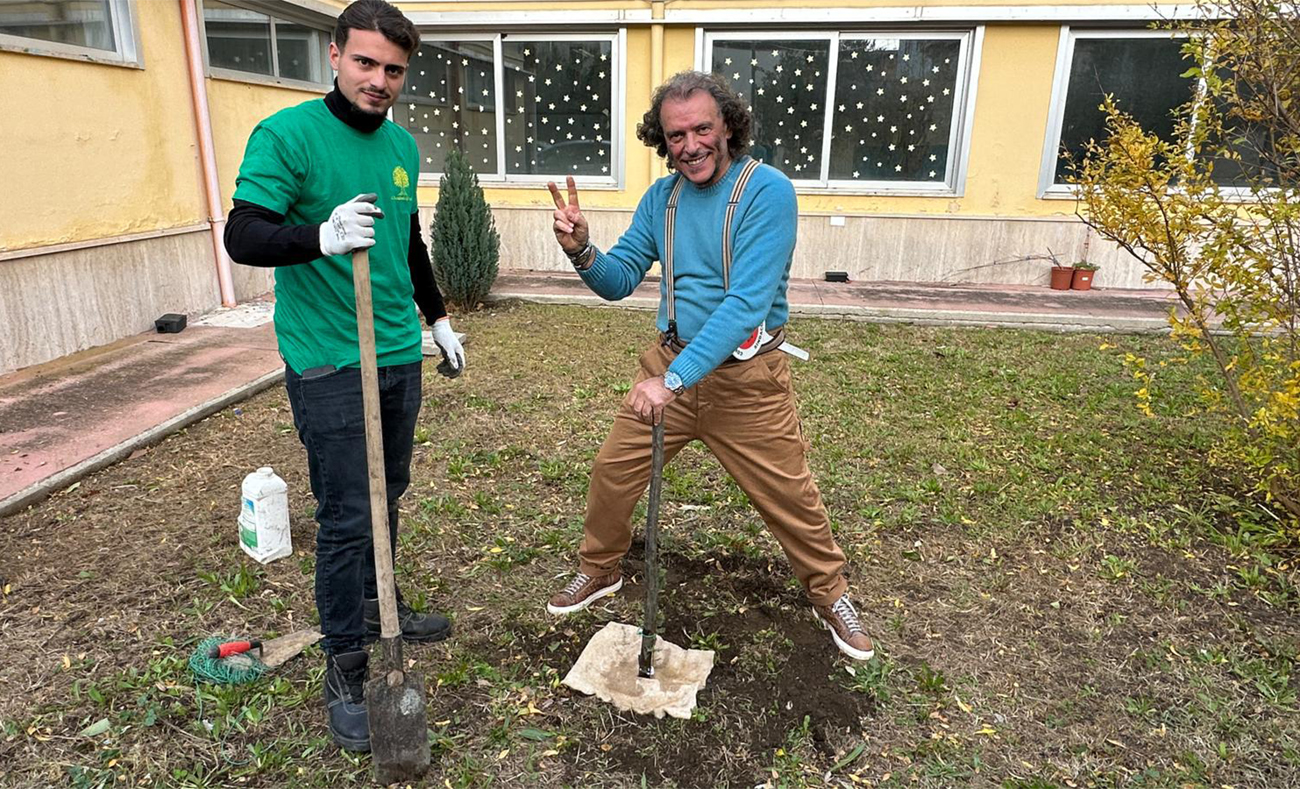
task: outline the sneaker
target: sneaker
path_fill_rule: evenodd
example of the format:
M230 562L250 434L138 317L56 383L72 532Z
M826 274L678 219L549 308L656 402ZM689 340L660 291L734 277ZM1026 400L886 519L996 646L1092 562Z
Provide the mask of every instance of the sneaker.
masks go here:
M420 613L413 610L404 601L399 593L397 597L397 615L403 641L414 643L427 643L440 641L449 637L451 633L451 624L447 617L436 613ZM366 628L365 644L372 643L380 638L381 634L380 612L378 599L363 599L363 615Z
M874 654L874 647L872 641L863 631L857 614L846 591L832 606L814 606L815 615L830 632L834 642L841 652L853 659L863 661L870 660Z
M563 615L580 611L599 599L616 592L622 588L623 583L620 572L616 570L604 576L594 577L579 572L563 590L550 598L546 610L553 615Z
M364 699L364 687L368 677L368 654L362 650L336 654L328 654L324 686L324 694L331 734L338 745L347 751L366 752L371 751L367 711Z

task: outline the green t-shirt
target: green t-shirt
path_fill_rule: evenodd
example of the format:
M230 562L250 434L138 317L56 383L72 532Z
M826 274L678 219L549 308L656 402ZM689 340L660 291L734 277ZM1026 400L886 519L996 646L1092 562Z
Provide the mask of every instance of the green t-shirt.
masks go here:
M411 134L389 120L373 133L360 132L335 117L320 98L282 110L259 123L249 138L233 197L285 215L287 224L321 225L336 207L363 193L376 193L384 218L376 220L376 243L370 250L377 361L382 368L421 360L421 327L414 302L407 257L412 214L416 209L416 185L419 163L418 148ZM278 267L275 272L275 326L281 355L295 372L329 364L339 368L360 365L351 255L325 256L304 264Z

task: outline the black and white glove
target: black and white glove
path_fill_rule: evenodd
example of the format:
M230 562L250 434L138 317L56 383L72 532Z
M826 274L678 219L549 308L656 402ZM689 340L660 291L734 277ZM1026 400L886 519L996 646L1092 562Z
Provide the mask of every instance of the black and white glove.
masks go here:
M320 249L323 255L340 255L347 254L355 250L369 248L375 244L375 219L384 217L382 211L375 203L377 195L373 193L359 195L348 202L337 206L332 212L329 220L319 226Z
M463 371L465 363L465 353L462 345L456 337L448 318L442 318L434 322L432 329L433 339L438 346L445 360L451 369L456 371L456 375Z

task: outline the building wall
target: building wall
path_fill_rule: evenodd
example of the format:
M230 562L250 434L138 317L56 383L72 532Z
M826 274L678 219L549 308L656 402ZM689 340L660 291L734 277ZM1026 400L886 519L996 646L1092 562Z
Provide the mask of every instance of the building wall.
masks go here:
M1049 265L1039 258L1051 252L1070 262L1086 256L1103 267L1097 276L1098 287L1148 288L1143 269L1129 255L1090 234L1075 214L1076 201L1038 198L1039 176L1062 22L986 22L974 56L973 104L966 175L958 196L869 195L800 188L800 239L792 271L795 277L821 277L826 270L847 270L854 279L1046 285ZM662 163L635 138L635 124L649 105L652 91L651 34L644 13L648 3L600 2L437 3L400 2L407 12L438 12L458 15L532 13L537 20L549 10L590 16L617 11L642 14L627 27L624 155L626 166L623 188L589 188L580 190L598 244L611 245L630 220L632 210L652 180L667 172ZM502 237L502 267L563 271L569 266L555 247L549 225L553 202L544 187L485 186ZM790 23L754 25L743 20L703 27L707 30L794 30L821 9L878 9L883 20L897 19L900 6L885 0L850 0L801 6L797 15L783 3L754 1L682 0L666 6L674 12L750 9L768 14L786 12ZM664 77L697 64L696 24L664 24L663 71ZM981 23L979 7L1006 7L993 1L936 0L920 7L969 7L971 21L941 25L945 29L972 28ZM930 29L923 25L886 20L878 25L824 22L802 26L806 29ZM420 188L420 202L427 208L436 204L437 187L427 185ZM1090 1L1069 3L1071 7L1103 6ZM1027 2L1015 6L1056 6L1048 2ZM1139 19L1126 24L1142 29L1147 23ZM442 36L458 28L437 26Z
M0 50L0 160L7 187L0 195L0 374L152 329L153 320L167 311L199 315L220 305L185 54L180 7L176 0L146 0L134 3L143 67L113 65ZM206 79L222 196L227 209L246 137L258 120L283 107L323 94L316 92L218 79ZM242 300L264 295L272 288L270 271L234 266L235 295Z

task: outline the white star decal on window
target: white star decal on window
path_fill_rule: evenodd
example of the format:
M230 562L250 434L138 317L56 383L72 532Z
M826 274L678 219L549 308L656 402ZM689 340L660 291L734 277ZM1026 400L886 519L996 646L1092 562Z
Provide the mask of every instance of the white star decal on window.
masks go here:
M905 77L900 77L900 82L901 84L905 84L908 82L908 78L904 76Z
M732 63L732 58L728 57L724 59L724 65L731 65Z
M895 168L894 168L896 172L901 172L903 166L899 165L895 165Z
M878 88L876 92L878 96L879 95L883 95L884 93L884 89L882 88Z
M773 140L773 144L777 146L778 146L782 145L782 141L781 138L777 138Z
M888 147L889 150L892 151L896 150L896 145L891 143Z

